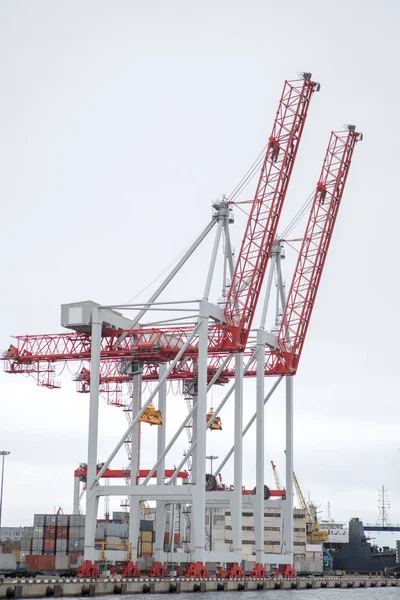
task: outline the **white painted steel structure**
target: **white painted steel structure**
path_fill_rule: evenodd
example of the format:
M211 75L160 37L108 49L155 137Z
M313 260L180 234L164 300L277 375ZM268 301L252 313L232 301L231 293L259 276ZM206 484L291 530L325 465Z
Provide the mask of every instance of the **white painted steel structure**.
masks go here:
M99 497L105 495L129 495L130 501L129 540L132 545L132 559L137 559L140 510L140 501L156 501L155 560L175 562L240 562L242 558L242 508L250 504L254 513L255 535L257 546L256 560L260 563L293 563L293 497L291 476L287 477L286 486L288 493L285 500L264 500L264 446L265 424L264 406L277 387L282 377L277 380L266 396L264 368L266 349L276 347L276 337L264 328L274 275L276 271L278 304L284 297L280 260L282 249L279 243L274 244L266 286L260 326L256 333L256 348L247 364L243 367L243 354L237 353L235 359L235 378L211 419L207 422L207 394L223 370L229 355L208 384L207 379L208 335L210 322L224 323L224 312L220 307L210 303L209 298L221 238L224 233L224 279L228 268L232 277L234 265L228 225L233 221L232 213L225 201L213 204L214 212L213 219L172 272L148 301L141 305L114 307L120 309L139 310L139 314L129 322L135 327L148 310L180 310L182 302L170 303L155 302L181 267L216 224L217 228L202 300L197 300L196 325L174 360L160 365L158 383L142 405L142 385L140 372L133 374L132 421L97 474L98 442L99 386L93 382L99 381L100 367L100 342L103 323L113 323L118 316L112 308L93 305L91 319L92 339L86 508L85 547L85 560L95 560L99 557L94 543ZM234 445L214 473L218 475L233 453L234 461L234 485L231 491L206 492L206 432L232 394L234 398ZM198 375L194 390L193 407L167 444L165 435L166 401L166 383L169 375L185 352L195 335L198 340ZM158 408L163 415L164 425L158 428L157 445L157 459L144 483L136 484L136 474L139 470L139 420L150 403L158 395ZM167 504L178 504L190 505L196 517L191 519L190 552L164 552L164 535ZM231 507L233 552L217 552L206 549L206 508ZM131 482L127 485L100 485L101 477L129 436L131 436ZM256 420L256 493L252 496L242 496L243 463L243 437ZM283 554L264 553L264 509L271 506L282 509ZM192 441L172 476L167 482L164 477L165 458L192 417L193 421ZM257 372L256 413L243 430L243 379L246 372L255 362ZM292 378L286 378L286 473L293 472L293 441ZM185 485L176 486L176 476L190 457L192 461L191 481ZM156 484L150 484L151 477L157 469Z

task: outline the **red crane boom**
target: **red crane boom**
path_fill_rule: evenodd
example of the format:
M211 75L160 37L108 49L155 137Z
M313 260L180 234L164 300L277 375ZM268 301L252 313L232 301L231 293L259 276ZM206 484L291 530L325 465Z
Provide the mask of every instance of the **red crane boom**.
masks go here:
M347 131L332 132L319 179L316 188L306 229L287 300L278 337L279 351L269 353L266 363L266 370L272 373L292 374L296 372L314 305L332 235L350 167L354 149L356 142L362 139L362 134L356 132L354 126L349 126Z
M319 85L311 81L311 74L307 73L302 80L286 81L280 101L260 176L237 261L233 278L226 302L225 315L228 325L223 347L235 350L243 350L246 344L257 304L273 243L276 237L277 227L305 122L311 97L314 91L319 90Z

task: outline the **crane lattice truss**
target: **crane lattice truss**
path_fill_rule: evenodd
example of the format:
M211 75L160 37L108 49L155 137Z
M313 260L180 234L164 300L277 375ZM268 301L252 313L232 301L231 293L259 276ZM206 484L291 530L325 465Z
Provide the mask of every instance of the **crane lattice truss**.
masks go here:
M253 509L257 563L293 563L293 384L350 166L355 144L362 137L352 125L339 132L332 132L314 195L293 278L286 302L281 267L284 241L277 238L278 224L313 93L320 88L307 73L299 80L285 82L238 256L235 265L230 236L233 202L226 198L214 203L212 220L148 301L142 304L105 307L89 302L62 306L62 322L69 332L55 335L18 336L4 356L6 373L31 373L39 384L50 388L60 386L54 377L56 362L81 361L82 365L76 377L77 391L90 393L85 542L85 560L97 559L94 540L99 497L103 495L130 496L129 537L135 558L138 551L139 506L142 501L156 500L155 560L240 562L242 558L242 508L247 506ZM284 377L286 382L286 499L278 492L273 500L264 498L264 406ZM234 453L234 485L229 489L218 488L206 492L206 433L232 394L234 398L234 444L213 474L217 476ZM202 300L162 303L158 298L179 270L215 226L216 232ZM98 469L98 426L99 394L105 395L110 404L127 407L122 394L123 384L128 382L131 390L129 426L105 462ZM196 517L191 520L188 554L163 551L166 505L189 505ZM232 517L232 550L228 553L205 550L205 508L230 506ZM144 477L140 465L140 419L157 396L164 425L157 428L157 461ZM166 444L167 381L183 381L186 390L190 389L189 413ZM256 486L254 495L242 495L242 438L256 421ZM264 509L271 504L282 511L282 549L280 554L265 554L264 549ZM110 472L110 464L128 439L131 446L130 478L126 485L100 485L100 479ZM212 304L209 299L221 238L223 238L223 294L226 298L224 306ZM165 468L166 457L188 423L192 426L188 447L180 464L171 472ZM267 331L265 325L274 274L277 278L282 317L276 331ZM243 428L243 381L246 376L256 378L256 412ZM207 395L213 385L230 385L223 399L207 421ZM263 285L265 289L259 328L251 330ZM185 485L176 484L188 459L191 463L190 481ZM159 321L145 324L142 319L148 310L162 312ZM142 393L145 381L155 381L155 386L145 400ZM275 377L275 382L265 396L265 377ZM120 316L119 310L135 311L133 319ZM164 313L178 311L179 316L167 319ZM225 295L227 272L232 282Z

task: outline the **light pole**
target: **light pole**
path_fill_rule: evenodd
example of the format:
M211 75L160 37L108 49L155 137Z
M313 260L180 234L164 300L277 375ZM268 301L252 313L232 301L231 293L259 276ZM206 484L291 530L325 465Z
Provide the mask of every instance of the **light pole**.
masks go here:
M2 472L1 476L0 497L0 528L1 526L2 510L3 496L3 492L4 474L4 470L5 456L9 455L11 453L8 451L3 451L5 450L1 451L0 452L0 456L2 456Z
M212 551L212 545L213 525L213 509L211 506L209 509L209 550ZM213 460L216 460L220 457L216 456L210 455L205 457L207 458L206 459L210 460L210 474L213 475Z

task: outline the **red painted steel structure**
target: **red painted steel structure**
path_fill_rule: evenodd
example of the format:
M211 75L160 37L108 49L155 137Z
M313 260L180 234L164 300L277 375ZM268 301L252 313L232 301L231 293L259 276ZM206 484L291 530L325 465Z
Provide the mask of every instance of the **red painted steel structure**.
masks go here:
M327 254L331 240L351 163L355 145L363 136L355 130L355 126L349 126L347 131L332 132L329 142L320 176L316 188L308 221L283 316L278 338L279 352L272 352L267 355L266 372L270 374L295 374L297 369L313 309Z
M268 262L273 241L275 237L281 211L304 126L311 97L318 86L308 73L300 80L285 82L249 217L225 311L227 326L214 327L210 334L209 352L218 354L245 349L246 344ZM54 380L52 363L69 360L90 360L91 336L83 333L68 333L58 335L18 336L18 347L11 346L5 356L8 361L7 373L30 372L37 374L39 384L48 387L60 387ZM103 330L101 360L126 358L151 363L167 362L173 359L190 334L191 328L175 328L171 330L150 329L130 331L125 338L114 330ZM195 356L197 343L196 338L185 356Z
M130 469L107 469L102 476L103 478L114 479L127 479L131 477L131 473ZM74 471L74 477L78 477L82 479L82 480L86 480L87 476L87 466L81 466ZM138 479L144 479L149 475L150 471L149 469L140 469L138 473ZM188 479L189 475L187 471L182 471L178 473L177 477L183 479ZM170 478L174 474L174 469L165 469L165 477ZM157 477L157 471L151 476L153 477ZM98 467L97 474L100 470Z
M309 102L314 91L318 89L318 85L311 81L311 74L305 74L303 80L286 82L282 94L274 124L248 220L226 304L225 315L228 324L224 339L224 349L244 351L251 326L261 289L273 243L276 237L278 223L308 111Z
M321 173L316 188L306 229L289 293L278 338L279 350L266 353L265 375L270 376L296 373L306 334L347 178L355 145L361 136L351 126L346 132L332 132ZM104 328L101 346L101 377L102 393L108 395L122 393L122 388L115 387L131 379L123 371L123 360L138 360L143 366L143 379L147 381L158 380L158 363L174 358L190 333L190 328L181 327L168 330L153 329L129 331L123 341L117 346L116 342L120 339L121 331ZM5 356L5 370L10 373L29 373L37 375L40 384L49 387L57 387L48 375L54 368L53 363L60 361L90 360L90 334L78 333L61 334L32 336L17 336L18 346L11 345ZM194 379L196 371L197 340L195 339L185 355L185 360L174 369L170 376L171 380ZM79 392L89 392L90 370L84 366L76 378ZM212 354L209 358L209 381L225 357L223 352ZM223 384L234 376L234 359L231 358L216 383ZM256 372L252 368L245 376L254 377ZM246 360L250 354L248 350L244 355ZM115 397L113 403L119 405Z
M209 381L229 351L240 348L247 338L270 251L264 252L262 247L268 248L276 233L277 224L312 92L317 88L307 75L301 82L286 82L273 131L262 169L233 281L227 301L226 315L230 325L223 330L219 325L210 329ZM306 334L348 174L355 145L361 137L351 125L345 132L332 132L319 179L316 188L306 229L289 293L278 337L279 350L266 352L265 376L287 375L296 373ZM104 328L101 343L101 368L100 379L101 391L113 405L124 406L125 402L121 400L123 383L132 378L123 372L124 361L138 361L143 367L143 381L158 380L158 363L172 360L190 335L192 327L174 327L162 329L139 329L126 331L121 341L121 330ZM90 366L91 334L70 332L62 334L29 336L17 336L17 346L12 345L4 355L6 373L29 373L36 376L39 384L48 387L60 387L53 379L55 363L61 361L86 361L76 379L78 392L88 392L90 388ZM194 338L183 359L170 374L170 380L193 380L196 376L197 339ZM216 383L226 384L234 375L234 358L230 358ZM244 375L253 378L256 374L254 367ZM261 241L259 226L262 221L264 232ZM251 353L248 349L243 355L246 361ZM276 174L279 169L284 181Z

